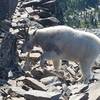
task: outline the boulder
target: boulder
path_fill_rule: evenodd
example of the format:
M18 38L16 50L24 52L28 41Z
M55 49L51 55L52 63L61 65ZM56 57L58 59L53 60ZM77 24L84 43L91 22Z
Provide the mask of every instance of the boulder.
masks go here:
M69 100L88 100L88 93L84 94L84 93L80 94L76 94L71 96Z
M58 77L54 76L47 76L49 77L42 78L40 81L46 85L59 81Z
M89 92L89 99L87 100L98 100L96 99L100 100L99 97L100 99L100 82L99 81L97 82L90 84L88 94Z
M39 82L39 81L35 79L30 77L26 77L23 81L23 83L36 90L45 90L46 92L47 88L42 82Z
M54 26L60 24L60 22L57 18L53 17L49 17L47 18L43 18L36 20L37 22L41 24L45 27L50 26Z
M44 91L34 90L30 89L29 91L26 91L22 89L19 87L11 87L12 92L14 92L20 95L21 96L22 96L27 100L59 100L59 98L61 95L61 93L57 92L48 92Z

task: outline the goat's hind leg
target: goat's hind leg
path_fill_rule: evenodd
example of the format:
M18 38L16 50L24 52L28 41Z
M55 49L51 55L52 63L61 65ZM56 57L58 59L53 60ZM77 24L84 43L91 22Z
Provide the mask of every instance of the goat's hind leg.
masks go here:
M88 58L87 60L83 61L80 62L80 68L83 76L81 80L83 80L86 85L89 81L89 80L93 78L93 73L91 69L92 66L94 62L94 59L89 60Z

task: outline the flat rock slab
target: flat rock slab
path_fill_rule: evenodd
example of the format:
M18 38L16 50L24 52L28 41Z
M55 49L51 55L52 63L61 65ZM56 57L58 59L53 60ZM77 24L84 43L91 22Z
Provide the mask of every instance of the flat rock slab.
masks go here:
M0 100L3 100L3 98L4 97L0 96Z
M23 81L23 83L27 85L33 89L38 90L45 90L46 92L47 88L43 83L38 81L38 80L35 79L30 77L26 77Z
M7 100L27 100L23 97L10 97L12 98ZM0 100L1 100L1 99L0 98Z
M94 83L89 84L89 87L85 86L84 84L83 86L78 86L78 85L77 86L75 85L75 86L73 86L70 88L72 90L72 94L73 94L72 96L71 95L69 100L100 100L100 81ZM86 88L87 88L87 89ZM86 90L85 89L86 89ZM84 90L84 91L83 90Z
M88 100L88 94L83 93L81 94L76 94L71 96L69 100Z
M70 93L75 94L83 93L88 89L88 85L84 84L76 84L68 87L72 92Z
M97 73L97 75L95 72L94 79L96 79L100 81L100 74Z
M51 83L58 82L59 81L58 77L54 76L47 76L49 77L42 78L40 81L46 85L50 84Z
M26 91L22 89L19 87L11 87L12 91L20 95L21 96L22 96L27 100L59 100L59 98L61 95L61 93L59 92L48 92L44 91L34 90L30 89L29 91Z
M100 100L100 81L96 82L90 85L88 93L89 93L89 100Z

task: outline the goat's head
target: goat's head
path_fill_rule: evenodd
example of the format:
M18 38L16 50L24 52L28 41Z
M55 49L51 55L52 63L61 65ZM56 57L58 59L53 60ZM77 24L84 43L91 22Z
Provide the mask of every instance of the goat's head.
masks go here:
M21 53L30 52L33 48L34 44L34 40L35 36L37 30L36 30L31 34L27 34L25 40L22 45L21 49Z

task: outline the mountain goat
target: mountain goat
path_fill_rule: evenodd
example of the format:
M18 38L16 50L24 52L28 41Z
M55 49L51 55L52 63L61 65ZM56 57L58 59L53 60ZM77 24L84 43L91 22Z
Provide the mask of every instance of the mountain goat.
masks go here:
M62 26L57 26L49 27L41 29L39 29L32 34L28 36L28 37L27 41L23 44L22 51L22 52L26 52L31 50L32 49L34 45L42 47L43 51L43 54L41 56L41 66L42 66L45 60L53 60L54 66L56 69L59 68L59 60L64 59L70 60L73 61L79 62L81 71L82 71L84 83L88 83L89 80L92 75L91 66L94 62L96 59L96 58L100 52L100 40L97 36L93 34L88 32L82 31L77 30L70 27L61 25Z

